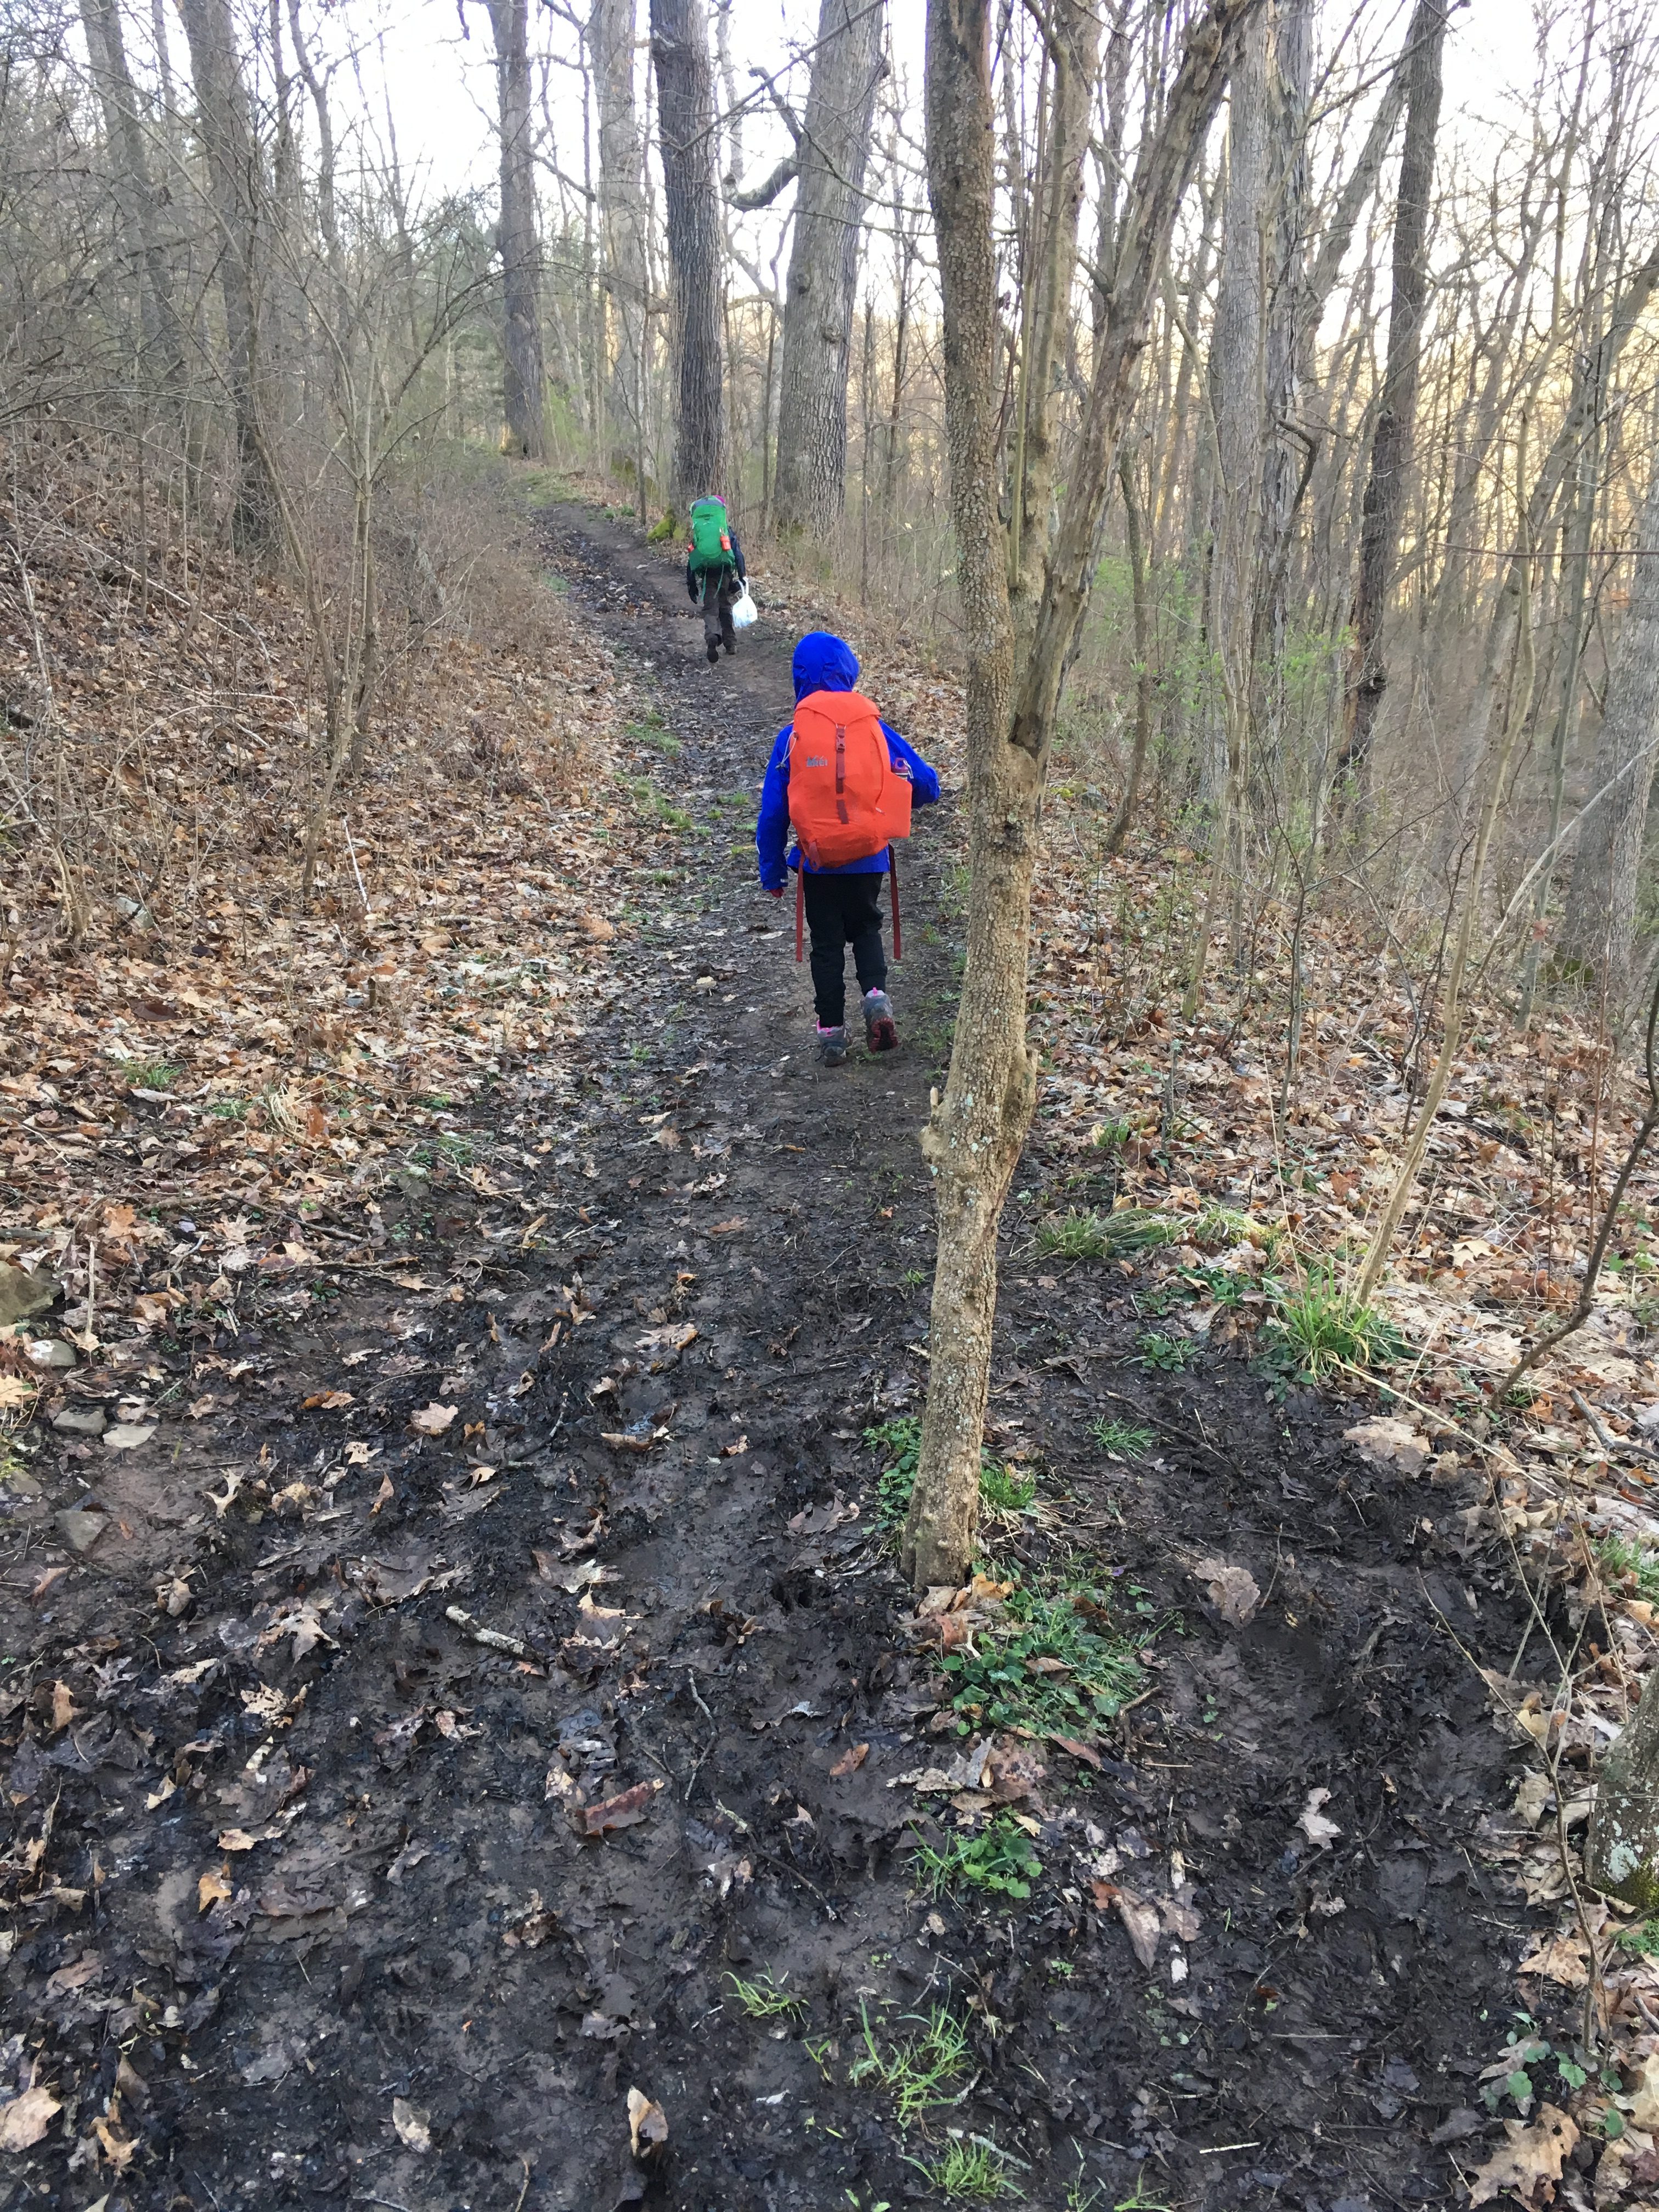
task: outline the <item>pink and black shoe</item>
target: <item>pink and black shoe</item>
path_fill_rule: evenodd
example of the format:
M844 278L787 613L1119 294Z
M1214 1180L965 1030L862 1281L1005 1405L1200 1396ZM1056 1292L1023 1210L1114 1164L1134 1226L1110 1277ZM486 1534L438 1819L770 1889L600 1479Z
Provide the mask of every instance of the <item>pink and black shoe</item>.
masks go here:
M862 1001L868 1050L872 1054L889 1052L897 1048L898 1040L891 1007L884 990L877 988L864 994Z

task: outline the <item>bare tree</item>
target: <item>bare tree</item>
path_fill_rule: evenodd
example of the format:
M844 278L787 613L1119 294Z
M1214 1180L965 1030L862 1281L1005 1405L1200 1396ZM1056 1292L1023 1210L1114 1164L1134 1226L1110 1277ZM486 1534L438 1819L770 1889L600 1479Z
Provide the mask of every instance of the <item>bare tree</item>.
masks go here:
M1235 58L1239 35L1260 14L1266 0L1212 0L1191 27L1180 67L1146 125L1116 232L1114 264L1096 273L1103 300L1095 353L1055 532L1048 548L1027 547L1044 578L1028 648L1017 666L1006 540L999 514L994 121L990 58L991 0L928 0L927 155L944 303L944 376L951 506L964 635L970 866L966 968L947 1085L923 1139L938 1196L938 1251L932 1310L930 1385L918 1470L902 1542L905 1566L917 1586L960 1583L972 1557L995 1303L998 1223L1035 1106L1036 1066L1025 1042L1027 971L1038 817L1061 684L1091 586L1097 537L1175 219Z
M779 528L823 536L837 519L843 505L851 338L864 209L863 187L882 61L884 0L822 0L805 112L795 155L799 180L793 239L785 293L775 509Z
M650 0L652 50L657 82L667 243L672 274L672 349L676 387L672 494L678 504L722 485L725 458L720 295L720 237L716 196L714 95L707 22L702 0Z
M544 357L541 313L541 253L537 223L531 70L527 46L528 0L487 0L495 57L500 146L500 250L502 270L504 450L523 459L540 460L545 451Z
M228 0L180 0L207 165L209 200L219 228L217 259L227 337L226 378L235 418L237 469L231 536L240 550L258 553L269 549L278 526L274 489L258 434L259 324L257 276L261 240L259 159L253 132L246 85Z
M1397 558L1401 520L1411 477L1423 320L1428 292L1428 246L1432 179L1442 92L1442 63L1450 0L1418 0L1407 36L1405 129L1394 227L1392 291L1387 354L1364 495L1354 615L1353 670L1349 690L1349 725L1340 765L1364 787L1376 725L1388 682L1382 626Z
M640 437L643 410L643 355L647 284L641 142L636 106L634 57L638 0L594 0L588 29L598 89L601 236L612 340L607 410L612 438L636 468L641 465Z

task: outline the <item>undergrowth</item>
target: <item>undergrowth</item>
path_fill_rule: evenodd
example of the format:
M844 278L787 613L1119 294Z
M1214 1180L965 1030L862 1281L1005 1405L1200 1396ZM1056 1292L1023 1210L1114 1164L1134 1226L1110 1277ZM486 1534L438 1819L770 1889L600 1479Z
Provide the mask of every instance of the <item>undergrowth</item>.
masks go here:
M1044 1255L1065 1261L1090 1261L1121 1258L1163 1247L1177 1240L1182 1232L1177 1222L1152 1210L1127 1207L1108 1213L1074 1210L1040 1223L1036 1232L1036 1247Z
M1394 1322L1339 1282L1330 1267L1314 1267L1300 1285L1279 1293L1261 1337L1264 1362L1304 1382L1318 1383L1342 1369L1370 1370L1391 1365L1407 1353L1407 1342Z
M913 2159L908 2161L918 2168L931 2188L948 2198L979 2204L1020 2199L1024 2193L1013 2180L1008 2160L994 2144L982 2137L950 2142L941 2157L931 2160Z
M878 1481L878 1516L883 1532L895 1537L908 1513L919 1463L921 1424L917 1416L902 1416L865 1431L865 1443L882 1455L884 1463ZM980 1491L981 1509L993 1514L1016 1516L1028 1511L1036 1499L1036 1477L1019 1474L986 1451L981 1457Z
M979 1836L950 1836L941 1850L924 1844L918 1846L911 1861L912 1868L933 1899L963 1887L981 1891L1009 1902L1028 1900L1042 1866L1028 1835L1010 1815L996 1818Z
M861 2005L860 2048L848 2066L848 2082L854 2088L873 2083L892 2097L899 2125L906 2129L928 2112L956 2102L955 2086L969 2070L969 2053L965 2030L945 2005L936 2005L925 2015L904 2015L919 2031L914 2035L884 2045Z
M1072 1588L1047 1595L1017 1583L994 1624L977 1631L974 1643L947 1653L942 1661L960 1734L987 1728L1025 1729L1035 1735L1088 1735L1115 1717L1137 1690L1144 1674L1136 1653L1145 1632L1133 1642L1115 1625L1101 1592Z
M1101 1416L1091 1424L1091 1435L1100 1449L1110 1455L1127 1460L1138 1460L1146 1456L1156 1441L1155 1431L1131 1422Z
M1617 1536L1607 1536L1595 1547L1605 1577L1613 1580L1633 1575L1638 1595L1650 1602L1659 1602L1659 1553L1644 1545Z

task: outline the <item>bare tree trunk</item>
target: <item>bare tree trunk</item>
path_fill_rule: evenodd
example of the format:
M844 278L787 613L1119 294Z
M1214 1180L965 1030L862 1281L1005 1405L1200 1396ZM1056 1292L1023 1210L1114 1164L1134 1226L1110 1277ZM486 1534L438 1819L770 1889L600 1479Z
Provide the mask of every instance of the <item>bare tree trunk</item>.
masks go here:
M935 1180L939 1225L930 1345L930 1386L918 1470L903 1538L903 1564L917 1587L961 1582L972 1557L995 1302L998 1223L1034 1109L1036 1067L1025 1043L1026 981L1039 808L1064 672L1088 597L1101 521L1175 218L1225 82L1238 33L1265 0L1212 0L1194 27L1158 120L1146 131L1119 223L1115 266L1097 276L1104 300L1092 370L1028 653L1017 670L1007 555L998 506L999 397L994 380L998 300L989 0L928 0L927 100L927 162L944 306L943 359L952 518L965 651L970 877L966 969L945 1097L936 1104L922 1146Z
M171 270L161 237L157 204L146 158L135 88L126 58L118 10L113 0L82 0L81 12L94 85L100 100L115 173L114 186L126 253L131 262L140 295L140 323L146 368L159 386L177 390L184 374L187 341L175 309Z
M544 399L545 380L540 307L540 254L537 223L531 76L527 46L528 0L488 0L497 74L501 206L499 234L504 308L503 449L518 457L539 461L545 454Z
M1659 466L1655 467L1640 520L1628 606L1611 665L1591 780L1593 797L1583 817L1562 936L1562 955L1606 981L1614 1000L1622 1000L1630 984L1638 873L1659 732Z
M276 532L277 509L266 453L258 428L258 313L255 276L259 226L258 161L245 77L236 46L228 0L180 0L206 156L210 200L221 234L218 264L227 332L227 379L235 419L238 465L231 537L240 550L256 554L269 549Z
M859 0L823 0L798 161L799 184L794 231L785 297L775 505L779 529L823 536L839 517L844 501L850 349L864 204L862 192L882 60L883 9Z
M1427 249L1435 148L1442 94L1442 60L1449 11L1448 0L1418 0L1408 34L1406 120L1394 231L1392 295L1386 363L1364 501L1347 732L1340 764L1364 790L1376 724L1389 681L1382 633L1412 465L1420 356L1420 331L1429 285Z
M712 74L703 0L649 0L652 48L657 82L668 250L672 274L672 355L677 374L672 496L682 508L691 498L722 489L725 458L720 302L720 240L715 179L715 143Z
M636 107L634 60L637 0L593 0L590 27L599 113L599 189L605 283L610 303L613 342L607 410L617 451L631 455L638 444L636 422L647 285L641 143Z

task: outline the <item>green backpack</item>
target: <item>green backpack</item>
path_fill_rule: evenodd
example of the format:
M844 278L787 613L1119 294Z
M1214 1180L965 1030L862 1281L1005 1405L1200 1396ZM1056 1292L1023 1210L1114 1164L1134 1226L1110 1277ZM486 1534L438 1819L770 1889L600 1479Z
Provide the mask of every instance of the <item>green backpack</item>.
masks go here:
M696 501L690 511L691 534L688 543L690 566L694 575L713 568L732 565L732 544L725 503L715 497Z

